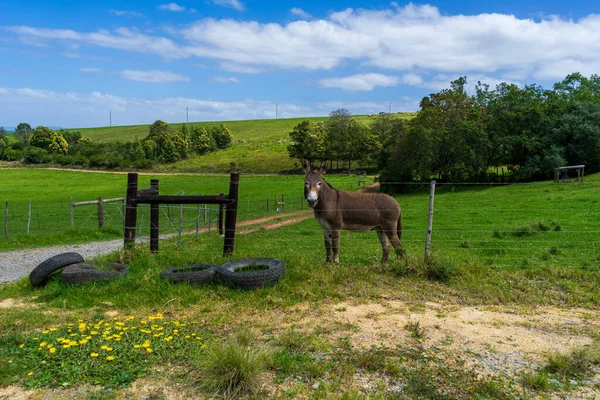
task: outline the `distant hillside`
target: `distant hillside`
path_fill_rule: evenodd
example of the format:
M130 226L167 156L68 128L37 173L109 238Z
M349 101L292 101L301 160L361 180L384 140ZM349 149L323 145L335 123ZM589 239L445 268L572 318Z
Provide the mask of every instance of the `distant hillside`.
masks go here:
M326 120L330 117L312 117L306 118L231 121L213 122L189 122L187 126L217 126L224 122L233 134L233 146L225 150L214 152L204 156L192 157L172 164L158 165L155 169L160 171L205 172L224 172L234 170L241 172L264 173L279 173L298 168L297 161L292 159L288 156L287 149L289 142L289 134L295 125L305 120L317 122ZM106 143L118 141L125 142L146 138L150 125L127 126L69 129L69 131L77 131L99 143ZM352 116L358 121L367 124L373 119L367 116ZM398 116L402 118L412 118L415 113L407 113ZM182 123L168 124L175 129L179 129Z

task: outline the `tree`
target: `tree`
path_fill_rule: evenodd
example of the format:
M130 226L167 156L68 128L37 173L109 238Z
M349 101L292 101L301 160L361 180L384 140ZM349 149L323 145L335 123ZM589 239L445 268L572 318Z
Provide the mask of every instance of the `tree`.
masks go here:
M157 120L150 126L149 131L148 139L149 138L153 138L165 135L171 134L172 132L171 127L165 122L161 120Z
M22 122L17 125L15 132L15 137L19 140L25 144L25 146L29 145L29 142L31 138L32 130L31 126L27 123Z
M30 143L33 146L41 148L53 155L62 154L67 154L69 146L66 140L59 132L53 131L44 126L38 126L33 132Z
M213 146L212 138L204 127L200 127L194 126L191 130L190 138L191 142L191 150L195 153L199 155L203 155L209 152Z
M323 160L327 157L325 155L326 150L325 141L325 134L323 124L319 123L315 123L305 120L296 125L289 134L290 139L290 143L287 148L289 156L300 160L307 159L311 161L319 160Z
M345 109L337 109L329 114L330 118L325 123L327 151L326 157L333 162L333 159L337 161L342 160L347 149L348 137L349 134L348 127L352 118L350 112Z
M215 128L211 129L210 133L218 149L224 149L230 147L232 144L232 140L233 140L231 132L225 124L221 124L220 126Z
M395 117L391 114L384 113L377 116L371 125L371 133L376 136L381 146L380 151L375 155L378 169L381 170L385 168L391 155L392 155L397 142L400 140L401 136L405 134L407 129L406 125L402 119Z

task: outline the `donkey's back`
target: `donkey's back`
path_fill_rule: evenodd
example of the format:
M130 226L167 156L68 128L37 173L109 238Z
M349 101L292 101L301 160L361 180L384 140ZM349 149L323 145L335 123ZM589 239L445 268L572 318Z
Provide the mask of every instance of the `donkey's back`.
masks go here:
M349 192L338 190L337 213L341 223L340 228L346 230L371 230L376 228L380 228L384 231L397 231L399 221L401 221L401 209L397 201L389 195L382 193L369 193ZM402 232L398 230L399 236Z

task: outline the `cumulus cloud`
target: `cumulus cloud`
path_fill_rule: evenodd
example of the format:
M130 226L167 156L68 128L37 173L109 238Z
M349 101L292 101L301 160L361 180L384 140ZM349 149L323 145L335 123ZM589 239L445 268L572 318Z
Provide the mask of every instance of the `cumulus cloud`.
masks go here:
M230 84L231 83L240 83L240 82L237 78L233 77L225 77L219 76L215 76L211 78L212 81L218 83Z
M118 16L137 17L145 17L145 15L141 13L134 11L119 10L109 9L109 13Z
M291 14L301 18L308 19L312 18L312 16L301 8L294 7L290 9L290 12Z
M360 74L346 77L321 79L319 82L319 86L326 88L338 88L349 91L370 91L379 86L385 87L396 86L400 81L399 77L385 75L376 73L370 73L368 74Z
M214 4L227 7L232 8L239 11L244 11L245 7L243 3L238 0L213 0Z
M330 13L327 18L315 20L298 20L286 24L239 20L206 18L176 30L178 34L168 37L147 35L127 28L119 28L113 31L81 32L65 29L48 29L25 26L7 27L8 31L33 44L42 45L47 41L66 43L77 42L127 51L154 54L170 59L193 57L214 59L222 63L265 70L281 69L331 70L341 65L357 65L405 73L475 74L490 75L506 74L515 77L546 79L560 79L575 68L583 72L596 72L596 66L600 64L600 15L592 15L576 20L548 17L536 20L518 18L513 15L499 14L453 15L442 14L435 6L410 4L403 6L394 3L387 9L349 9ZM237 0L212 0L217 4L243 10L245 6Z
M125 70L116 73L124 79L132 80L141 82L156 83L163 83L186 82L190 80L188 77L167 71L151 70L140 71L142 70Z
M186 8L175 3L170 3L166 4L162 4L158 6L158 9L165 11L180 12L186 11L185 10Z

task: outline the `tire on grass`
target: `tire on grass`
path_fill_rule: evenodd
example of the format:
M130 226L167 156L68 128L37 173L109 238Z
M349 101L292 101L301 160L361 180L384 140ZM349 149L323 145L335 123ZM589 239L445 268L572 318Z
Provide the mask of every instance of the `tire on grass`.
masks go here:
M63 270L61 276L62 283L73 285L81 284L91 282L99 282L106 281L125 276L129 273L129 269L127 265L116 263L104 263L111 269L98 269L96 265L88 263L79 263L70 265Z
M170 268L161 272L160 277L168 281L177 284L182 283L192 285L210 284L216 272L217 266L213 264L190 264L177 267Z
M218 275L223 283L231 287L242 289L250 289L273 285L283 277L286 271L284 263L282 260L270 258L251 258L228 262L218 267Z
M49 258L41 263L32 270L29 276L32 286L35 287L43 286L51 274L56 271L67 266L78 263L83 263L84 261L83 257L79 254L74 252L68 252L62 253Z

